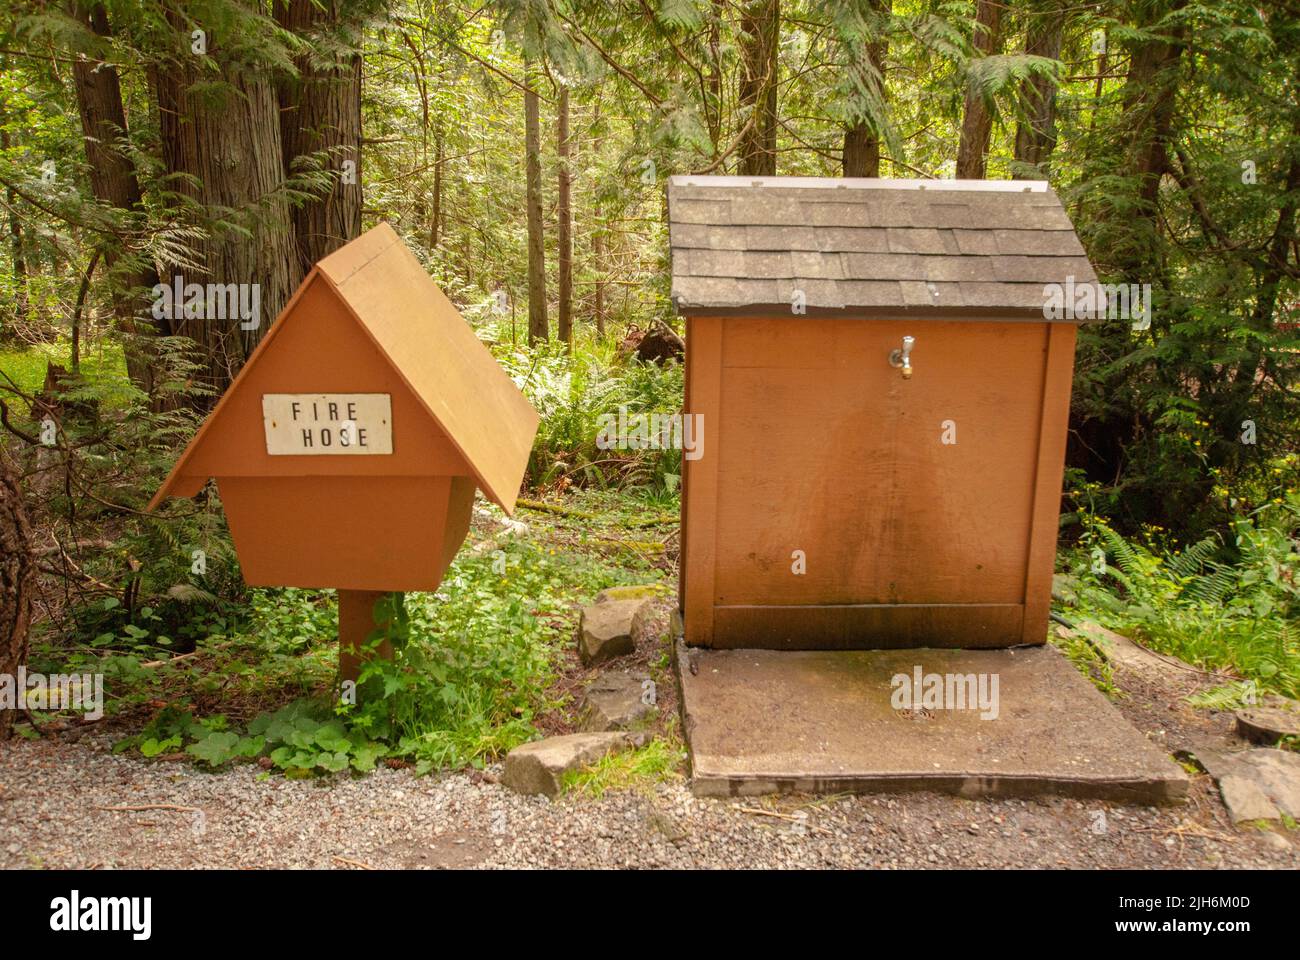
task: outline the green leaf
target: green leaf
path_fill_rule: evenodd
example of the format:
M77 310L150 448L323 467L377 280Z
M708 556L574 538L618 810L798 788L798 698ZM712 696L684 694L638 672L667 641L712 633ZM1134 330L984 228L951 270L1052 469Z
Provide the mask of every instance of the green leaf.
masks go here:
M344 752L321 752L315 758L315 765L331 772L339 772L346 769L349 765L349 755Z
M180 736L172 736L161 740L151 737L144 740L140 746L140 753L147 758L151 758L180 748L182 741Z
M187 748L186 752L213 767L221 765L229 761L235 756L234 749L240 738L236 733L224 731L210 733L207 737L192 744Z
M371 741L367 741L353 749L352 767L359 772L369 772L375 769L376 762L388 753L388 749L385 745Z
M315 731L313 739L315 744L327 752L346 752L351 749L352 744L347 736L346 729L340 721L331 721L322 725Z
M263 752L266 744L266 738L260 735L240 738L232 750L235 756L247 758L255 758Z

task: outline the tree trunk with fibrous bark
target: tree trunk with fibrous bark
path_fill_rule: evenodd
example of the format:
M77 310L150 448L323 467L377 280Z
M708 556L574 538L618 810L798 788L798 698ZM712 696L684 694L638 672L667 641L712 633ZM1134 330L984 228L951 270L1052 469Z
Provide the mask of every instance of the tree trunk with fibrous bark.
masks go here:
M15 468L2 442L0 442L0 675L16 686L17 671L26 661L36 581L36 571L32 548L32 536ZM0 708L0 740L7 739L11 733L16 710Z

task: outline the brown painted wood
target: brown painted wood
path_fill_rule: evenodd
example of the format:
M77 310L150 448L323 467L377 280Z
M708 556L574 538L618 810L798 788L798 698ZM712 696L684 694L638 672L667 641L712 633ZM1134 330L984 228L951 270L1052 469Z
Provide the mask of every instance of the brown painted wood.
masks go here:
M391 477L379 483L366 477L221 477L217 483L245 581L251 586L284 586L365 590L435 591L462 540L446 542L452 478L446 477ZM462 508L465 522L456 524L468 528L468 509Z
M340 666L344 679L356 678L357 649L371 630L373 601L391 591L436 590L467 533L477 487L509 513L513 509L540 417L390 226L382 224L318 262L182 454L148 507L152 509L169 496L193 496L210 477L216 478L245 581L250 585L339 589ZM312 454L290 442L285 416L298 416L292 398L280 407L265 400L275 394L303 395L303 407L311 410L320 394L338 394L338 410L352 397L374 393L367 420L382 439L363 453L325 454L323 425L311 421ZM362 413L352 413L351 431L364 430ZM337 413L327 414L332 438L340 427Z
M395 373L387 359L341 305L326 280L313 273L291 311L266 340L267 348L255 356L190 447L184 462L185 474L196 477L353 476L383 477L470 474L470 467L445 433L432 423L414 392ZM262 424L262 396L271 393L378 393L392 395L393 452L391 456L332 457L269 456Z
M1040 437L1037 456L1035 489L1031 509L1032 524L1026 565L1025 614L1022 639L1024 643L1041 644L1047 641L1051 599L1051 583L1057 546L1076 332L1073 324L1049 324L1050 329L1041 407Z
M384 591L338 590L340 677L342 681L356 681L361 665L364 661L363 648L366 639L377 626L374 619L374 605L388 593ZM393 656L392 644L386 640L381 643L376 652L378 656L389 659Z
M473 475L486 495L511 513L540 417L392 229L383 223L318 263L179 459L149 506L151 510L168 496L193 494L209 476L362 475ZM267 457L261 430L261 393L382 392L393 393L394 453L390 458ZM399 408L399 395L410 401Z
M843 649L883 649L925 647L952 648L1001 648L1021 633L1024 608L1018 604L956 604L884 605L776 605L722 606L716 607L712 648Z
M717 432L719 421L724 321L719 318L691 318L688 322L688 359L686 413L702 415L704 427L704 448L702 456L694 461L683 459L682 525L685 536L681 564L681 596L686 642L693 645L708 645L712 640L716 566L717 506L719 494Z
M694 645L817 648L916 646L1000 646L1045 640L1075 330L1071 324L784 317L688 319L688 409L717 409L708 426L705 459L686 465L682 586L686 640ZM915 336L912 379L906 380L886 360L905 335ZM946 420L956 424L956 444L942 443ZM707 319L718 324L716 346L702 326ZM794 573L795 551L803 551L805 573ZM711 589L712 606L700 597Z
M1035 451L1045 329L1022 325L976 326L949 322L876 323L794 320L727 320L721 422L716 432L720 461L716 603L1022 603ZM916 336L914 377L907 381L886 360L905 335ZM956 444L942 444L945 420L956 424ZM794 551L803 551L807 572L793 574ZM989 357L987 367L972 367L972 356Z

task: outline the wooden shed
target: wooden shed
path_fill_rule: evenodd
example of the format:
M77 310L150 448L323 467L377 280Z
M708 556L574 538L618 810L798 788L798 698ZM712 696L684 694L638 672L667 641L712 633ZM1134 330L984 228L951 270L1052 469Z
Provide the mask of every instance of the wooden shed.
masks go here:
M701 646L779 648L993 647L1046 642L1077 319L1047 320L1050 285L1077 288L1097 280L1065 211L1045 182L673 177L668 188L673 298L687 329L686 411L704 417L704 456L684 462L681 604L686 642Z
M258 586L291 586L379 592L436 589L468 530L476 487L510 514L513 510L540 417L390 226L383 223L317 263L174 466L148 507L150 511L168 496L192 496L215 477L246 582Z

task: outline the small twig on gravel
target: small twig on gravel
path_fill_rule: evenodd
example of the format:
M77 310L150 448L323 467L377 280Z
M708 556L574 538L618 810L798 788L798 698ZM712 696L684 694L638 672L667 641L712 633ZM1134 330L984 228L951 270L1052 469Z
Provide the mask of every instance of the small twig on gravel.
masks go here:
M127 812L134 812L156 810L170 810L186 812L196 812L202 809L198 807L170 804L144 804L140 805L102 806L96 806L95 809L104 811Z
M793 815L759 808L741 806L737 806L733 808L744 813L771 817L793 822L801 822L805 818L800 818Z
M760 808L737 806L732 809L748 814L766 816L776 818L790 822L804 825L807 829L813 832L831 835L832 831L808 822L807 818Z
M1168 828L1157 827L1143 828L1135 828L1136 832L1157 833L1166 836L1171 835L1177 835L1180 840L1187 835L1224 842L1235 843L1239 838L1226 833L1210 830L1190 820L1184 820L1181 824Z
M343 864L365 870L373 870L373 867L362 862L335 855L332 858L333 860Z

